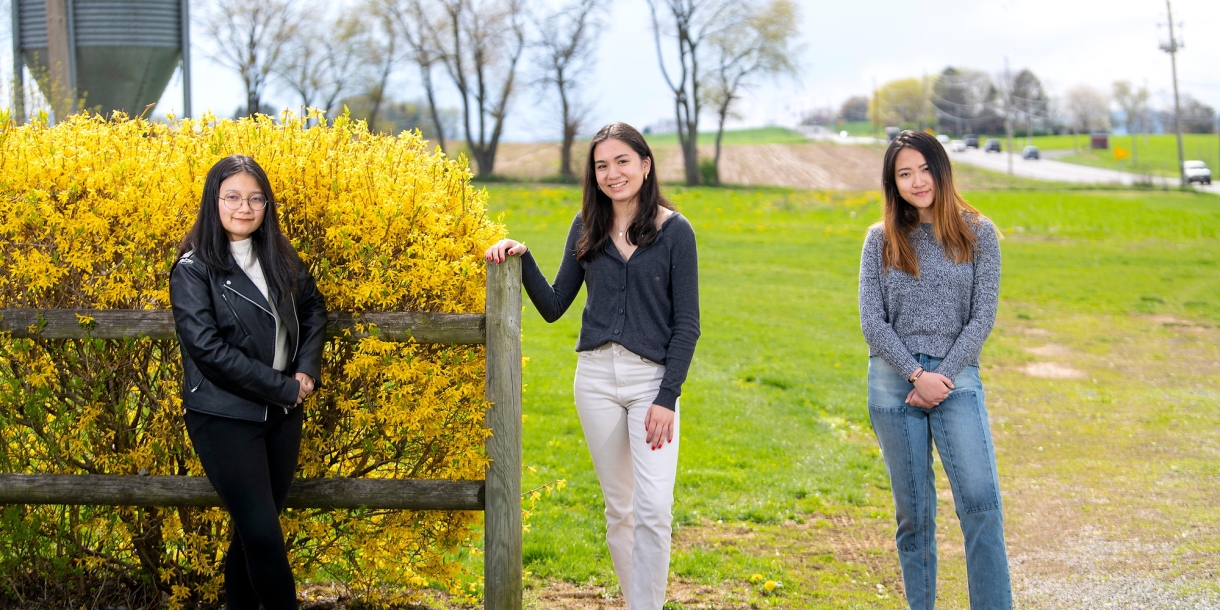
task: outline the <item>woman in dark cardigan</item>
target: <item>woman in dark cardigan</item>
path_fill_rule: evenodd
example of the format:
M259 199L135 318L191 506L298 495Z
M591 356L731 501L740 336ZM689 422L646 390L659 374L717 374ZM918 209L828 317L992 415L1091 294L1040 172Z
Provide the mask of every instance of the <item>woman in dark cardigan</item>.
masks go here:
M673 496L678 454L679 398L700 332L696 245L692 227L662 195L652 171L653 155L641 134L629 125L617 123L602 128L591 141L586 168L583 207L572 223L554 285L548 284L524 244L505 239L488 249L487 259L499 263L512 254L523 257L523 283L531 301L549 323L562 316L584 285L588 291L577 347L578 363L574 385L576 408L604 495L608 546L629 610L660 610L664 604L669 562Z

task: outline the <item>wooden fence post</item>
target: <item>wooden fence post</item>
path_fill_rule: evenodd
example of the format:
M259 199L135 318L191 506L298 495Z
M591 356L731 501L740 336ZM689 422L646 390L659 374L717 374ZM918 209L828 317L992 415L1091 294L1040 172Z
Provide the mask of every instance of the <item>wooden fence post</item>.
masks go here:
M486 413L486 425L493 431L485 446L491 461L486 474L485 535L485 610L520 610L522 606L522 552L521 487L522 462L521 365L520 328L522 306L521 262L519 257L508 257L505 262L487 266L486 325L486 397L492 403Z

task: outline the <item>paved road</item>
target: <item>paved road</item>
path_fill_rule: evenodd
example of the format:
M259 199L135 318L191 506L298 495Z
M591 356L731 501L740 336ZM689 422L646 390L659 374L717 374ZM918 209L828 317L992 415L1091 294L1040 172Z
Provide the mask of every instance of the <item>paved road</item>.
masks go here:
M1013 154L1012 165L1014 175L1031 179L1064 182L1098 184L1118 184L1129 185L1151 181L1158 185L1174 186L1178 181L1158 176L1149 176L1072 164L1049 159L1033 160L1022 160L1019 155ZM950 158L955 162L973 165L994 171L1007 173L1008 169L1008 153L988 153L978 150L970 149L964 152L949 152ZM1196 189L1220 195L1220 184L1213 183L1209 186L1196 185Z

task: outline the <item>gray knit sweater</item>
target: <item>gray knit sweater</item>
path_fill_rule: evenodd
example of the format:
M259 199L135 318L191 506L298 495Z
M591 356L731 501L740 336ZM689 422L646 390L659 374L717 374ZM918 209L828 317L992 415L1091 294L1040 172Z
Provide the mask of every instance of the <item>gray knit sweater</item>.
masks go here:
M996 229L989 219L979 216L967 219L977 238L974 261L957 264L947 257L944 248L935 240L931 223L922 223L909 234L918 258L920 275L918 279L898 269L882 270L884 231L880 225L870 228L864 243L859 282L859 304L861 325L872 356L880 356L906 378L920 366L913 355L922 354L943 359L934 372L952 379L967 366L977 366L982 347L993 326L998 301L1001 258Z

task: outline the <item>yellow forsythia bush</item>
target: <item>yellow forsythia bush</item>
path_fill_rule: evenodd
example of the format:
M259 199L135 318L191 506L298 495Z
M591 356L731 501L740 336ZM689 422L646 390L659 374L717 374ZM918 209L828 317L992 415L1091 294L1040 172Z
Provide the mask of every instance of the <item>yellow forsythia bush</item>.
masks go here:
M206 117L161 124L131 118L78 115L52 127L43 121L0 128L0 307L169 309L168 278L177 245L194 220L207 171L216 160L233 153L250 154L266 169L279 203L282 227L312 271L331 311L480 312L485 305L483 250L504 232L486 216L486 193L472 188L467 164L431 150L417 134L376 135L346 117L312 126L287 114L234 121ZM182 424L179 351L173 341L16 339L0 334L0 472L184 475L203 476ZM483 347L450 347L332 339L326 346L323 386L307 403L299 476L481 479L485 473ZM222 591L221 559L230 534L224 510L192 508L4 506L0 525L0 605L38 598L55 607L79 607L89 599L126 600L127 607L215 607ZM479 513L432 511L287 510L283 521L297 578L342 583L355 598L376 606L410 599L410 591L437 582L459 595L477 595L477 585L464 585L460 565L446 558L469 546Z

